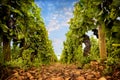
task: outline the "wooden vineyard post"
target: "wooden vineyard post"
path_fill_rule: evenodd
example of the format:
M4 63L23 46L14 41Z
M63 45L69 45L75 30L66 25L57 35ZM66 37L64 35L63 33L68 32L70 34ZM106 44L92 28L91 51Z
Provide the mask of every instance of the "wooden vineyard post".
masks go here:
M3 52L4 58L4 62L9 61L10 61L11 50L10 49L10 40L6 37L8 36L3 36Z
M103 30L103 26L99 25L98 27L98 31L99 41L99 45L100 55L101 61L107 60L106 59L107 57L106 46L105 33Z

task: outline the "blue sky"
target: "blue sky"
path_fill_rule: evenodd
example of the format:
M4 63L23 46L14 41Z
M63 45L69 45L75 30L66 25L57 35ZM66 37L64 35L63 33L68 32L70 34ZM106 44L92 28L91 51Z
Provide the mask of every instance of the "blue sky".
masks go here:
M73 16L72 11L73 13L73 7L75 3L76 2L79 0L35 0L36 4L42 9L41 12L42 17L44 20L46 27L47 31L48 29L49 39L52 40L52 44L54 48L54 50L57 56L61 54L63 47L63 40L64 42L66 38L65 34L68 32L69 28L69 24L66 22L69 22L70 18L74 17Z

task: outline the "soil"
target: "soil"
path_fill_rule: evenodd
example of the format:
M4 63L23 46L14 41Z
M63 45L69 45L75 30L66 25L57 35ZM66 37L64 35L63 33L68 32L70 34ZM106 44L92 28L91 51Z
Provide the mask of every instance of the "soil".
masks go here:
M17 68L4 67L0 67L1 71L0 72L0 80L120 80L120 71L118 70L117 70L111 75L103 75L104 65L99 65L99 63L97 62L92 61L90 64L91 65L87 65L87 69L83 69L73 64L68 64L70 65L66 64L56 63L49 65L44 65L39 68L33 67L26 70Z

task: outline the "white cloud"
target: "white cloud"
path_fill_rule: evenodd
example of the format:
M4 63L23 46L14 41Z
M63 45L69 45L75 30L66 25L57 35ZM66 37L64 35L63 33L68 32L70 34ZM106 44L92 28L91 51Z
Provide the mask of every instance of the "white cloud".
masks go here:
M46 25L47 27L48 32L50 35L50 32L60 29L63 27L67 27L70 25L68 23L71 17L72 19L73 16L72 10L74 10L72 8L68 8L64 7L64 8L60 10L62 11L56 11L48 17L48 18L52 19L48 21L50 22Z
M50 3L48 3L47 6L48 10L50 11L54 9L55 9L55 8L54 4Z
M64 31L65 32L64 30L62 34L61 31L61 30L68 29L65 27L69 27L69 23L68 25L69 20L73 17L73 12L72 14L73 10L73 7L72 7L74 3L71 5L71 2L63 0L54 0L56 1L52 0L47 1L49 0L36 0L37 4L41 7L42 11L41 10L45 23L46 27L48 31L49 37L52 41L53 47L59 59L60 56L58 56L59 55L61 54L63 47L63 41L65 41L65 36L64 33L65 35ZM53 32L54 31L56 32Z
M60 28L60 26L57 20L56 19L52 19L49 21L49 25L48 23L47 28L48 32L50 32L56 30Z
M62 23L63 28L65 26L69 26L68 22L71 20L69 19L73 17L72 9L73 10L72 8L64 8L63 11L64 9L63 13L64 11L64 18L63 16L64 21Z
M52 43L54 47L56 53L59 54L61 53L61 49L63 48L63 41L65 41L65 38L61 38L57 39L59 38L54 38ZM57 46L57 50L56 48ZM58 45L59 45L59 46L58 47Z
M58 15L58 14L54 15L53 14L52 19L57 19Z
M58 44L59 44L64 41L61 39L54 39L53 41L53 45L58 46Z
M73 2L72 6L74 6L76 3L77 2Z

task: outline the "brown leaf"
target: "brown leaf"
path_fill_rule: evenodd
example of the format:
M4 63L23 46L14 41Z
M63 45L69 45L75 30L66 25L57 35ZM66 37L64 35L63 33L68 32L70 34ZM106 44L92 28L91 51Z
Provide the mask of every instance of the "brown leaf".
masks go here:
M25 74L29 77L33 76L28 72Z
M84 80L86 79L82 76L80 76L75 79L77 80Z
M108 80L104 77L102 77L97 80Z
M65 80L61 77L57 77L55 78L51 78L51 80Z
M110 76L106 76L106 78L107 80L111 80L112 77Z
M17 77L18 76L19 76L18 72L14 73L13 75Z
M87 75L86 79L90 79L94 78L94 75L90 74L92 75Z
M91 73L95 75L96 78L100 78L101 74L100 76L100 72L96 71L98 72L92 71Z
M70 80L70 77L66 77L65 80Z
M82 73L79 71L75 71L76 76L77 75L80 75Z
M99 70L102 71L104 70L104 67L103 66L99 66Z

